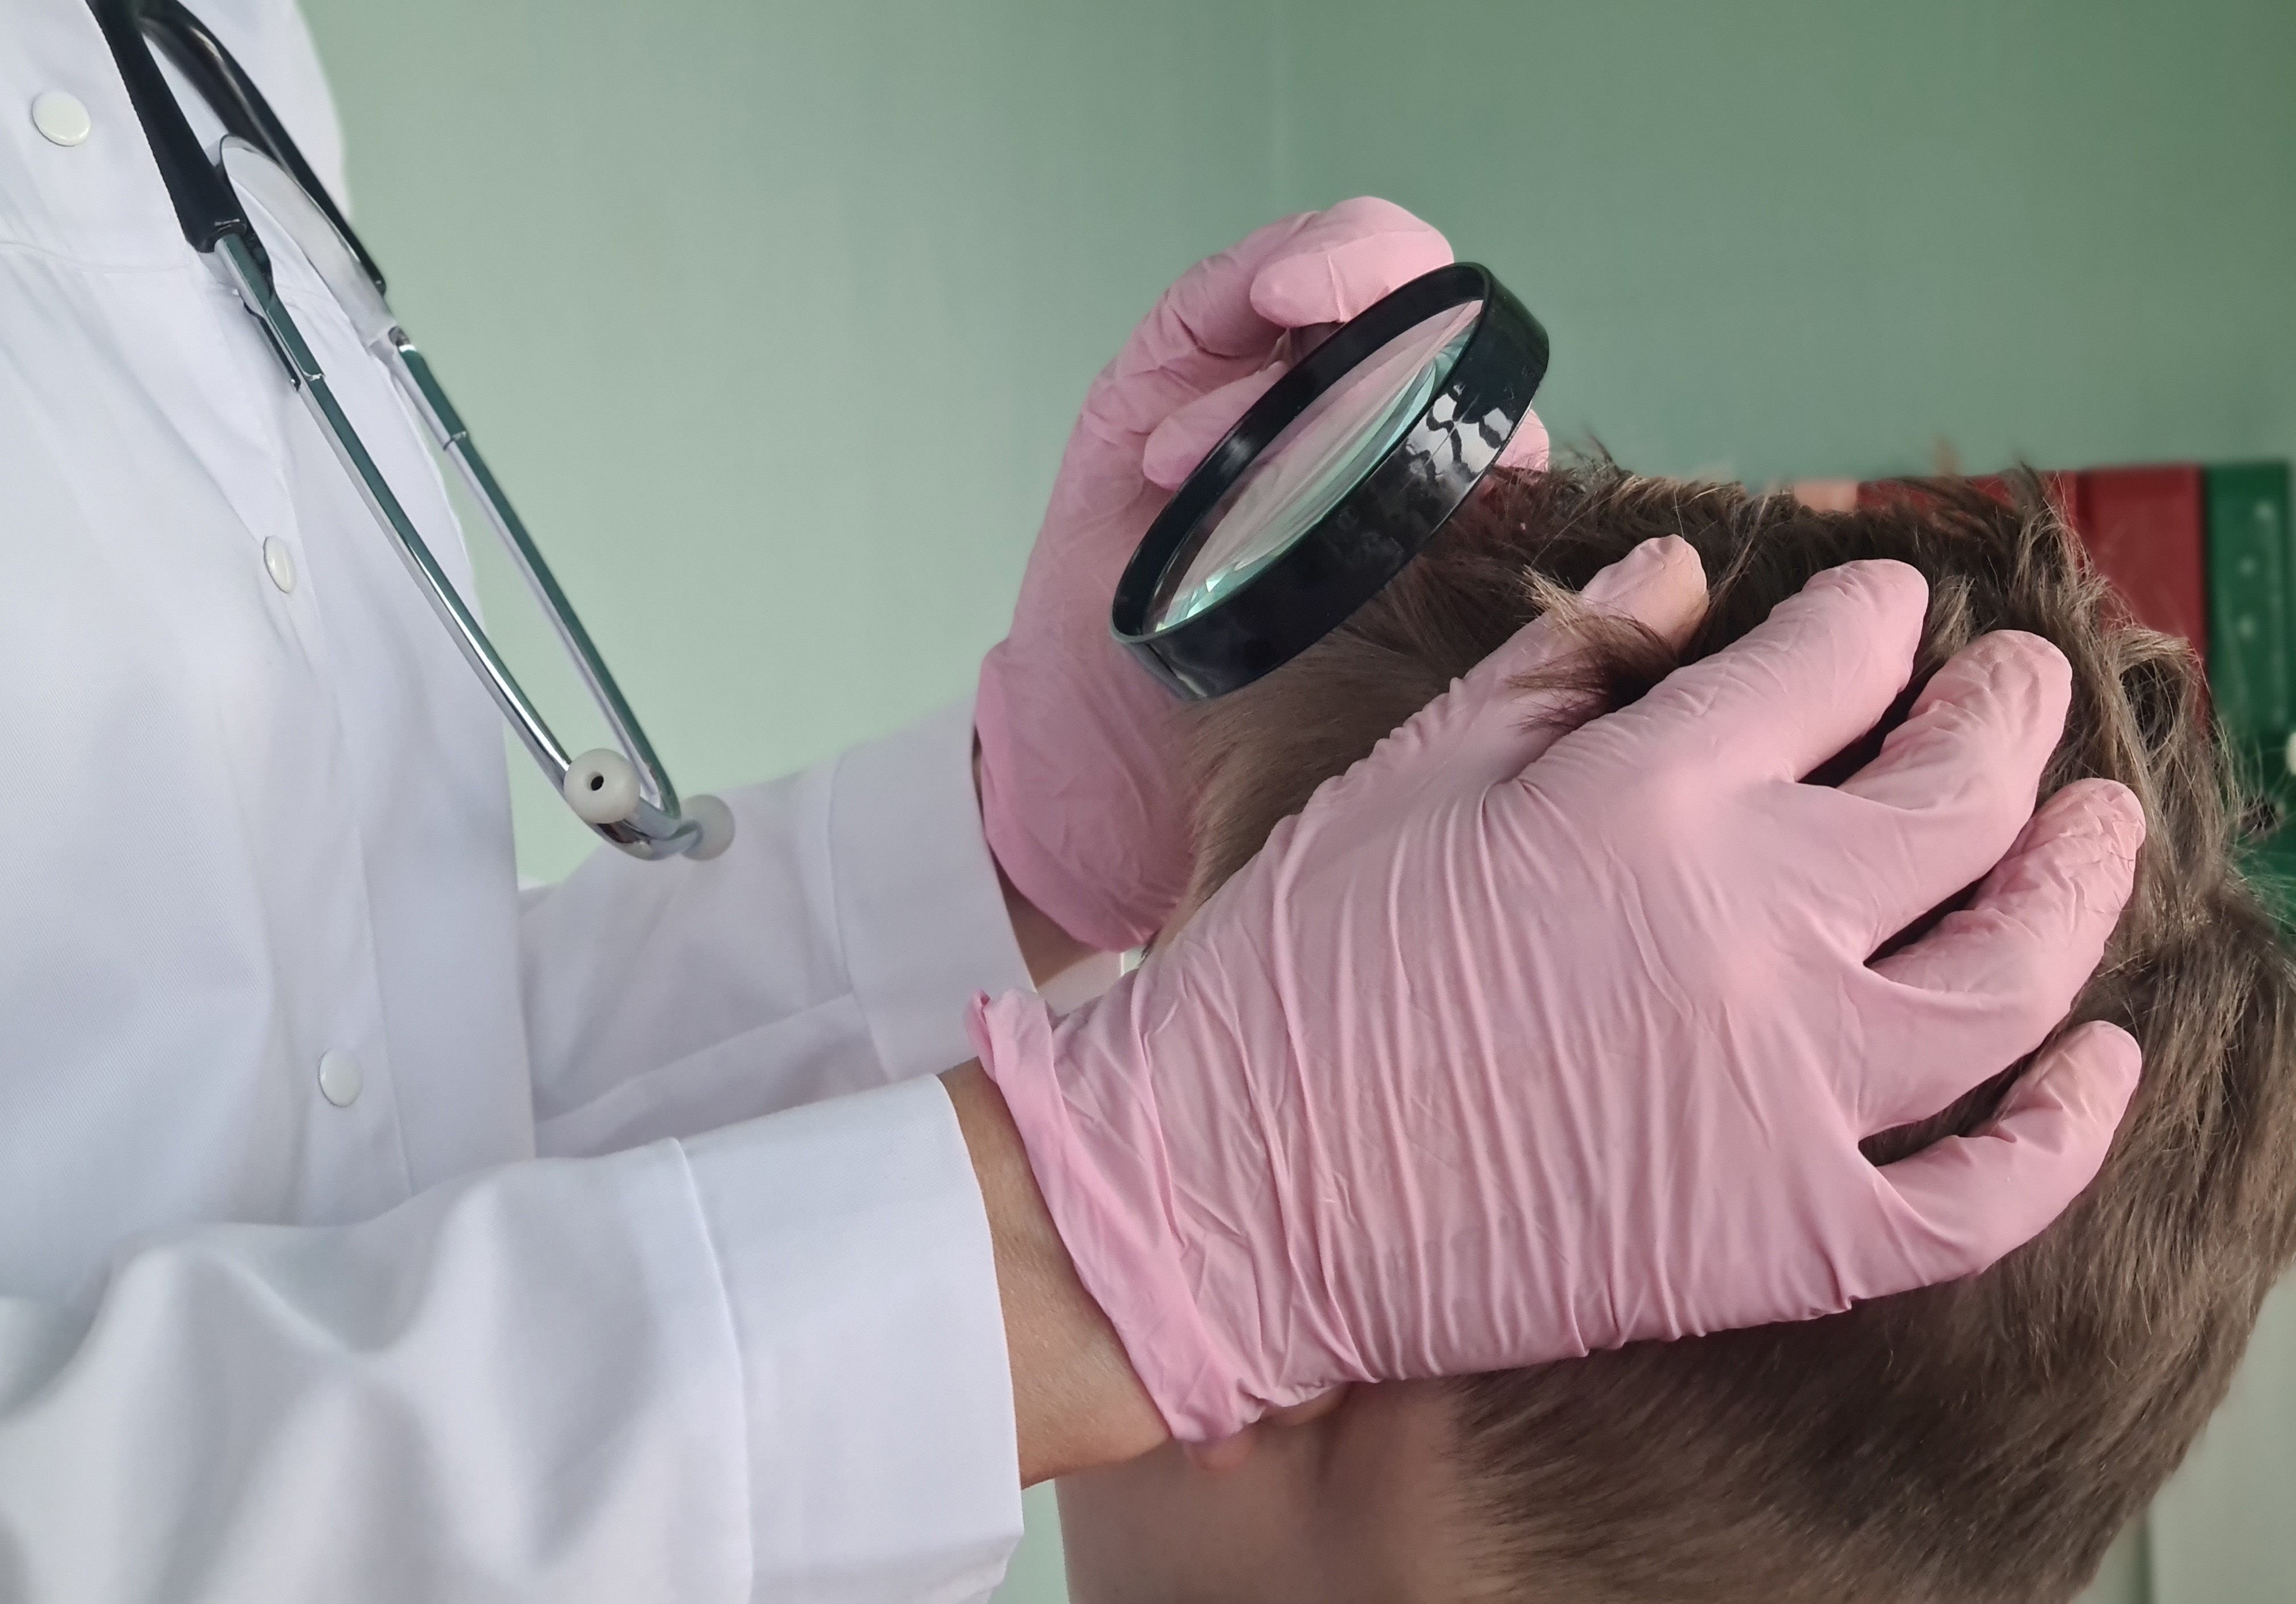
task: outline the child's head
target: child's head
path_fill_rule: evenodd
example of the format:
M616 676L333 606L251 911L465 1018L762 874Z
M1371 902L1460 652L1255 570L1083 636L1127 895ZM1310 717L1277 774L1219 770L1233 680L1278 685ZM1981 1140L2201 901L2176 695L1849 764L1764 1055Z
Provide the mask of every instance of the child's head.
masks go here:
M1398 580L1330 637L1261 682L1191 712L1199 902L1253 854L1275 824L1537 613L1555 583L1574 588L1647 537L1678 534L1698 549L1713 585L1710 610L1681 655L1703 656L1745 632L1817 571L1854 558L1896 557L1926 574L1933 593L1915 688L1975 634L2012 627L2052 639L2072 663L2073 704L2042 790L2095 775L2129 785L2149 817L2135 895L2073 1019L2110 1018L2133 1032L2145 1052L2144 1081L2103 1172L2039 1239L1968 1281L1871 1303L1827 1320L1661 1344L1466 1382L1356 1389L1316 1418L1259 1428L1241 1464L1209 1470L1175 1451L1063 1486L1063 1513L1079 1599L1464 1599L2014 1604L2070 1599L2183 1456L2226 1386L2265 1294L2296 1247L2296 972L2254 894L2235 871L2226 781L2197 670L2181 646L2128 626L2030 484L2013 506L1968 489L1931 486L1882 509L1823 513L1731 486L1636 478L1599 465L1537 475L1496 473ZM1584 684L1608 702L1639 695L1672 660L1654 641L1590 626ZM2014 1070L1931 1120L1866 1144L1880 1163L1983 1121ZM1568 921L1572 909L1525 909L1525 917ZM1861 749L1812 780L1855 768Z

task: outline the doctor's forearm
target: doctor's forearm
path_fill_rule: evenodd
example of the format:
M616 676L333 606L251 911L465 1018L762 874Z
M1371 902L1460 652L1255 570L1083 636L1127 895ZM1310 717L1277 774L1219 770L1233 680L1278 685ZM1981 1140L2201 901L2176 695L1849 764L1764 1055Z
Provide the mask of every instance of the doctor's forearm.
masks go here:
M1021 1481L1025 1485L1086 1468L1124 1462L1162 1444L1168 1435L1161 1417L1135 1374L1112 1326L1080 1282L1038 1190L1021 1140L996 1085L976 1062L943 1076L979 1180L990 1226L1011 1370Z

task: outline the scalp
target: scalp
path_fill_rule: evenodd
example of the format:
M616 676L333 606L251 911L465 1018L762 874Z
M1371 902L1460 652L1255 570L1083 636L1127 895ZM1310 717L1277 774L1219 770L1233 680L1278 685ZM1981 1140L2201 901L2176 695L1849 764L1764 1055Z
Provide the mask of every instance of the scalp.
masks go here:
M2191 651L2132 623L2030 475L1999 497L1957 481L1910 484L1884 506L1826 513L1734 486L1636 477L1603 460L1537 474L1496 470L1411 568L1331 637L1265 679L1188 715L1200 895L1249 860L1276 822L1515 631L1645 539L1675 534L1691 542L1712 579L1708 612L1681 649L1590 614L1571 620L1587 648L1559 677L1583 696L1616 707L1749 631L1823 569L1876 558L1909 565L1930 588L1915 674L1885 722L1810 777L1836 783L1867 761L1943 663L1983 632L2021 629L2054 644L2070 669L2070 708L2040 794L2094 776L2128 785L2147 814L2136 887L2099 970L2065 1024L2106 1018L2132 1032L2145 1053L2142 1084L2102 1173L2038 1239L1969 1280L1868 1303L1831 1320L1657 1344L1458 1385L1459 1444L1489 1566L1529 1598L1989 1603L2071 1599L2182 1458L2227 1387L2265 1295L2296 1251L2296 969L2242 860L2241 803ZM1983 1123L2021 1064L1933 1118L1872 1139L1867 1156L1884 1163Z

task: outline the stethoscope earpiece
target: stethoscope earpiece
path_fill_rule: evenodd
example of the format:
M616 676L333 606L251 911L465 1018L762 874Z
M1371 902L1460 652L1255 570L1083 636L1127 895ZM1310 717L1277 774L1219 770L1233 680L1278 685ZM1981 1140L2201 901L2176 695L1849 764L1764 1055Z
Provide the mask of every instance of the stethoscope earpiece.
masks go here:
M618 751L600 747L580 753L570 762L561 789L571 810L586 822L599 827L618 824L629 819L642 798L640 780L635 767Z
M562 788L569 806L585 822L603 829L628 826L644 801L639 772L622 753L609 748L596 748L579 754L570 762ZM676 838L683 845L683 856L706 861L722 854L734 836L734 817L722 799L704 794L685 798L679 813L682 823L694 827L690 831L681 829Z

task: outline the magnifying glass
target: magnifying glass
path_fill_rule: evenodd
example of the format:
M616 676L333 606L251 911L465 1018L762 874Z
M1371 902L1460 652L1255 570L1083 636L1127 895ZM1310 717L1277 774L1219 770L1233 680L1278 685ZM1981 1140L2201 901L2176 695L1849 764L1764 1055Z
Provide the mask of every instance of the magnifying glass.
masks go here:
M1408 282L1332 333L1272 386L1199 465L1146 532L1119 582L1111 611L1112 632L1157 678L1186 699L1213 698L1266 675L1328 633L1395 578L1467 498L1528 414L1549 358L1546 331L1485 267L1461 262Z

